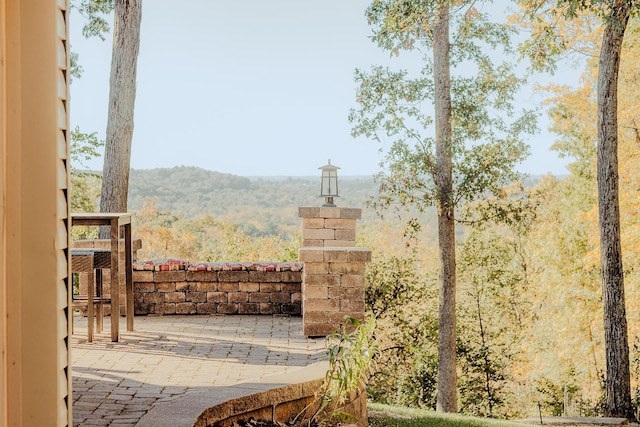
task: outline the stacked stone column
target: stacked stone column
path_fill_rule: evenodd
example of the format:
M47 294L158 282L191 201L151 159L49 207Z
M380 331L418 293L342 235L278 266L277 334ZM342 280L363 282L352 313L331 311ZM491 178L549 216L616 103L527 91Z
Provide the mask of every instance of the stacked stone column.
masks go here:
M361 218L362 209L331 207L300 207L299 215L303 220L303 245L299 250L299 260L304 263L302 279L302 307L304 335L310 337L325 336L337 331L347 316L363 320L365 305L364 300L366 263L371 261L371 249L355 247L356 231L356 221Z

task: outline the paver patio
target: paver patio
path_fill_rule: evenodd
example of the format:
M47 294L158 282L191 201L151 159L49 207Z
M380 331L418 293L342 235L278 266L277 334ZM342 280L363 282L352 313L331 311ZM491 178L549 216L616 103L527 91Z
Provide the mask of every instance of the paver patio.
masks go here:
M73 426L134 426L155 404L216 387L230 386L245 382L259 382L269 376L291 372L327 359L324 339L310 339L303 337L302 317L258 316L192 316L143 316L135 318L135 332L121 332L121 342L111 343L108 327L101 333L95 335L92 344L86 341L86 318L75 317L75 328L72 340L73 393ZM172 426L169 418L165 426Z

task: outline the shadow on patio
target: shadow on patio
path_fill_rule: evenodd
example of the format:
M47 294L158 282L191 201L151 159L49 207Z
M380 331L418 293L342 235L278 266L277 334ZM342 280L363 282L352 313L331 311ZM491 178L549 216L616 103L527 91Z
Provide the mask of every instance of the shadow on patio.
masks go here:
M76 316L72 347L73 385L73 410L74 426L123 425L134 426L155 404L172 400L187 394L216 393L233 395L230 386L241 384L270 384L269 377L278 374L288 374L327 359L324 339L308 339L303 336L302 317L256 316L186 316L173 315L169 316L136 316L135 332L123 332L119 343L110 342L108 329L94 337L94 343L86 343L86 318ZM176 425L167 418L167 426Z

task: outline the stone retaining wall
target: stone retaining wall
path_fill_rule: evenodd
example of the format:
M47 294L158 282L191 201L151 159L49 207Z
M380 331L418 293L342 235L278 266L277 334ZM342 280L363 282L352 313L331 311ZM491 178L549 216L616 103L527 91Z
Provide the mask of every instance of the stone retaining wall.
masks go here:
M366 405L367 394L364 390L360 393L355 393L341 406L334 409L338 419L345 418L345 423L338 423L331 419L332 411L326 409L317 415L317 420L310 420L319 405L318 390L322 387L323 379L298 384L294 384L231 400L209 408L200 415L192 427L234 427L240 425L250 425L250 419L286 424L297 418L301 417L300 425L341 425L357 427L366 427L368 423L368 411Z
M256 263L239 263L243 270L215 270L211 268L207 270L197 270L202 264L172 271L153 271L137 270L133 271L135 315L162 314L268 314L301 315L302 290L301 292L302 271L290 271L291 263L269 263L271 271L259 271L260 265L252 268ZM299 267L293 269L302 270L302 263Z

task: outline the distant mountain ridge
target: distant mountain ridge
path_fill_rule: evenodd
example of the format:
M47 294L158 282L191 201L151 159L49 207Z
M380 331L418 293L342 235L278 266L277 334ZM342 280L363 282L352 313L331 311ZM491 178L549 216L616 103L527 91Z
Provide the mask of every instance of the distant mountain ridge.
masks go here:
M245 177L212 171L197 167L179 166L171 168L141 169L132 169L130 174L129 191L129 207L132 211L141 209L147 201L152 201L157 208L185 218L194 218L204 215L211 215L216 219L246 225L251 234L286 234L300 228L300 220L297 215L297 208L304 206L321 206L324 200L319 197L320 187L320 174L316 177ZM377 186L372 177L339 177L340 198L336 198L336 205L347 207L364 208L368 199L377 194Z

